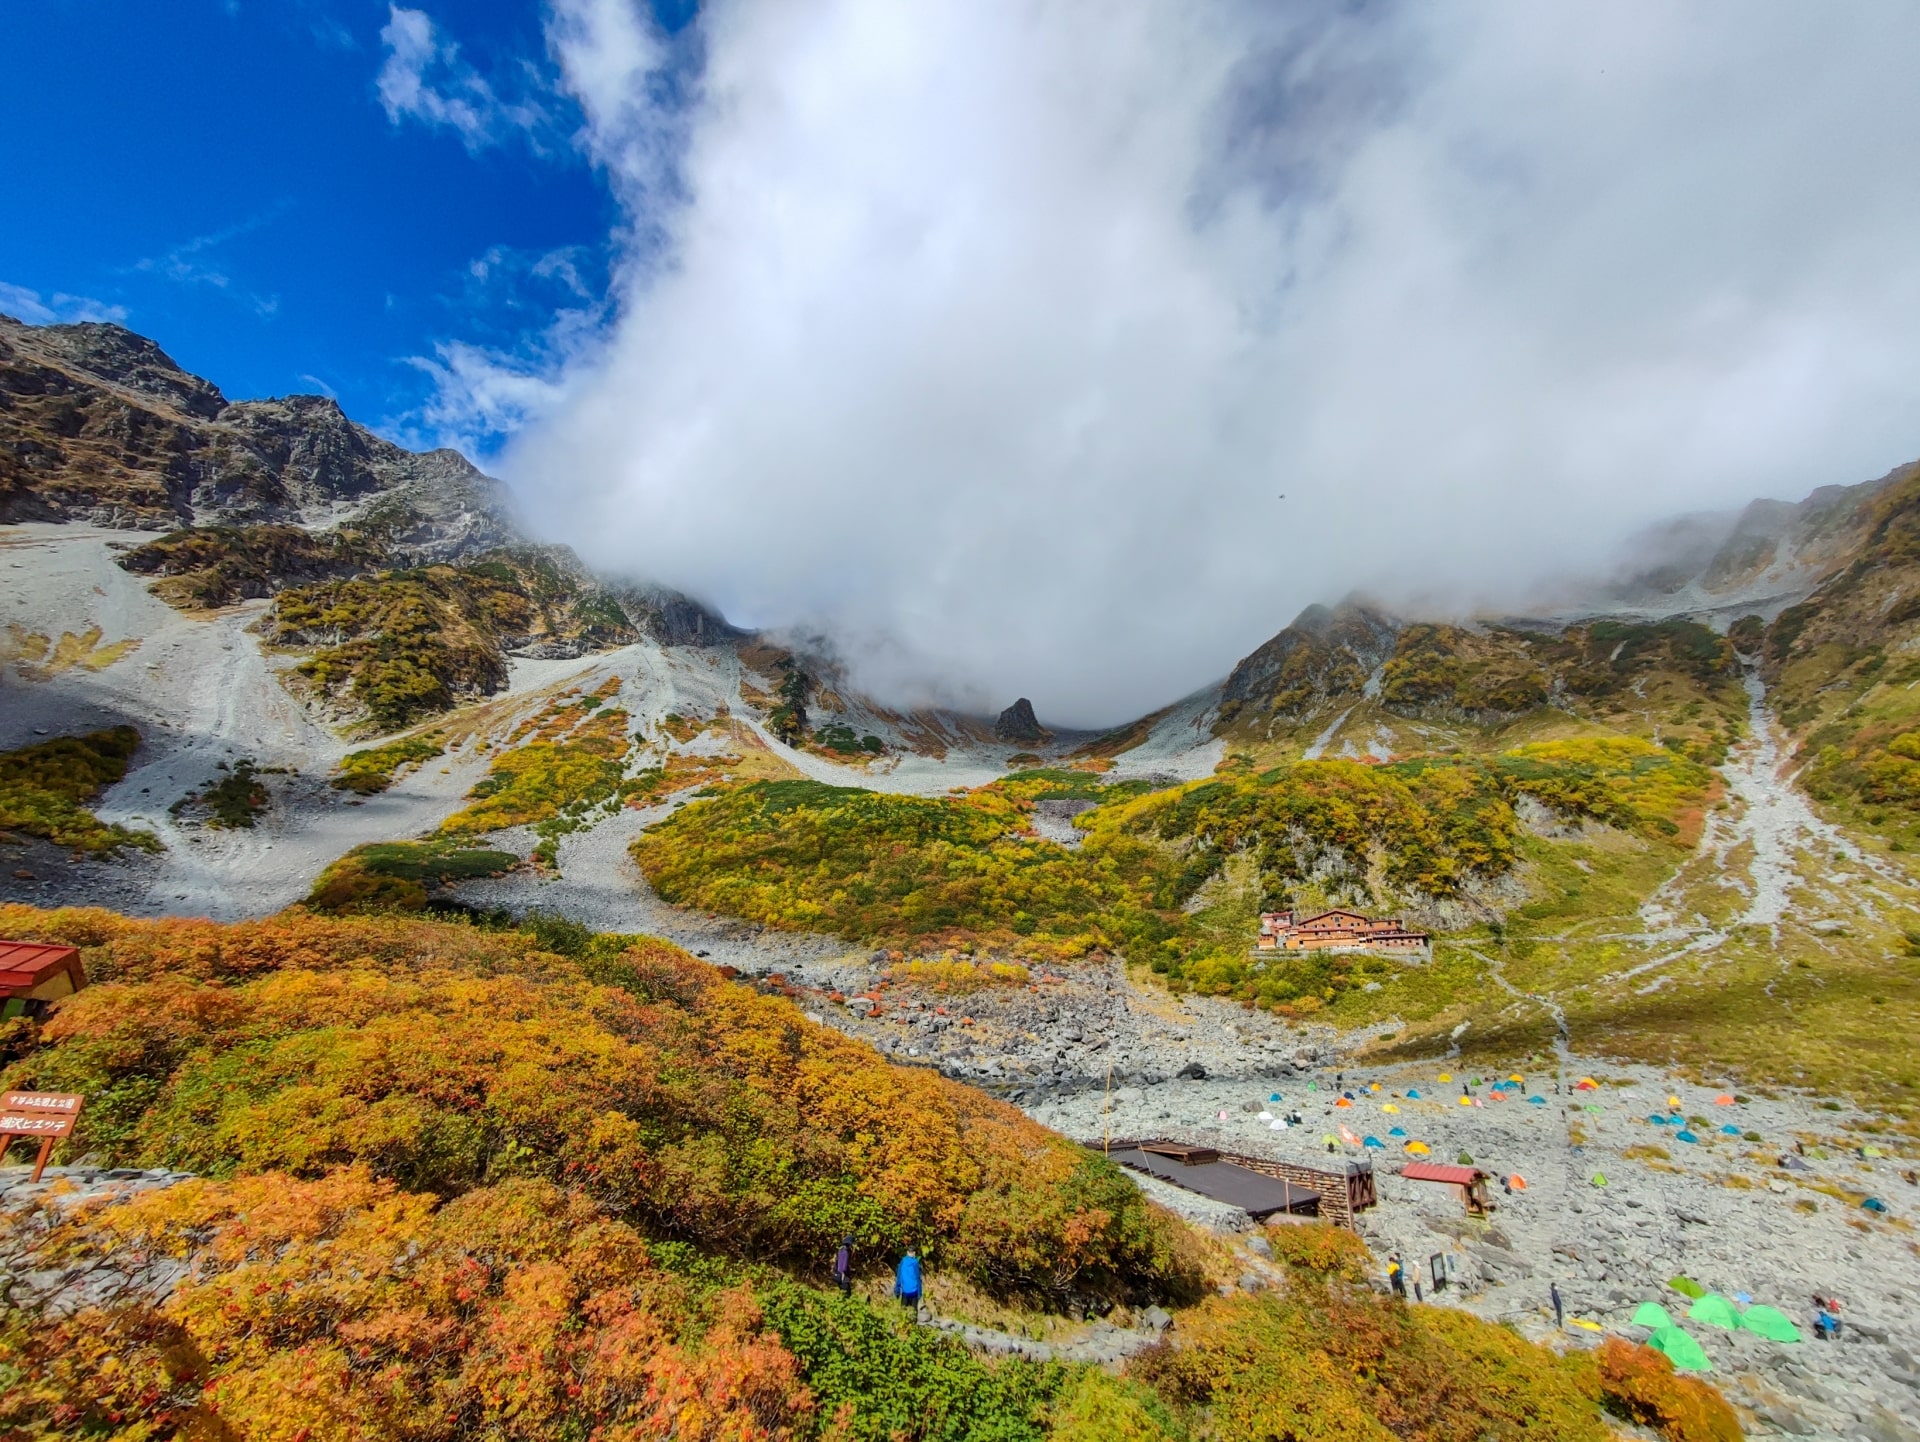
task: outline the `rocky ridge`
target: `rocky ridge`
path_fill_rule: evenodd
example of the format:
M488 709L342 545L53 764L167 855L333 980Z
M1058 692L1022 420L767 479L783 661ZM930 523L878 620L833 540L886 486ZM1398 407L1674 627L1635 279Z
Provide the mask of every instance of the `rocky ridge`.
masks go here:
M348 419L334 400L316 395L230 403L214 384L186 372L153 342L115 325L95 323L33 327L0 315L0 522L71 521L138 529L278 523L323 527L351 517L377 521L395 550L418 562L448 560L504 544L515 536L504 489L453 450L410 453Z

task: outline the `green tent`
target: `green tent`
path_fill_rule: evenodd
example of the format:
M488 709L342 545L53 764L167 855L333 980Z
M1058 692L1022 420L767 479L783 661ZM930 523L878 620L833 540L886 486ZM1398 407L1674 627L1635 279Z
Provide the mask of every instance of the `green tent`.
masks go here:
M1596 1187L1604 1187L1608 1185L1607 1180L1603 1173L1596 1172L1592 1179L1592 1185Z
M1631 1319L1631 1325L1654 1329L1669 1328L1675 1325L1672 1317L1664 1307L1657 1303L1648 1301L1639 1305Z
M1744 1327L1774 1341L1785 1343L1796 1343L1802 1340L1801 1334L1793 1322L1777 1309L1762 1304L1749 1307L1740 1317Z
M1681 1274L1671 1279L1667 1285L1676 1292L1693 1300L1697 1300L1707 1295L1706 1289L1700 1284Z
M1677 1326L1658 1329L1649 1338L1646 1344L1665 1354L1678 1371L1711 1371L1713 1366L1699 1343Z
M1687 1314L1688 1319L1732 1331L1740 1330L1742 1324L1741 1315L1729 1300L1716 1294L1709 1293L1695 1301Z

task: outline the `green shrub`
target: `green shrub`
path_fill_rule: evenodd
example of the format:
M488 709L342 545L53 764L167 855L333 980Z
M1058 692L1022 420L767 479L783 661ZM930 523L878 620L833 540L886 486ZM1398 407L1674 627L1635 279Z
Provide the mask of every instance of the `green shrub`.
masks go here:
M1049 1442L1184 1442L1190 1434L1173 1409L1150 1388L1129 1379L1117 1378L1092 1367L1068 1375L1049 1409Z
M349 790L361 795L377 794L389 788L402 768L420 765L444 753L443 739L440 732L430 732L425 735L404 737L381 746L348 753L340 763L340 773L330 784L337 789Z
M324 870L303 903L311 909L330 914L421 910L427 906L432 890L460 881L501 874L519 865L519 858L510 852L466 846L447 838L428 841L375 843L356 848Z
M863 1298L844 1298L781 1282L759 1294L766 1321L798 1360L825 1418L847 1415L849 1437L866 1442L1037 1442L1047 1437L1046 1408L1065 1380L1063 1368L1014 1358L993 1365L975 1357L953 1337L906 1322L903 1314L885 1317Z
M134 727L123 725L78 736L60 737L0 754L0 831L40 837L57 845L92 854L109 854L128 846L158 851L162 844L150 833L102 823L82 804L95 799L108 786L123 779L141 740Z

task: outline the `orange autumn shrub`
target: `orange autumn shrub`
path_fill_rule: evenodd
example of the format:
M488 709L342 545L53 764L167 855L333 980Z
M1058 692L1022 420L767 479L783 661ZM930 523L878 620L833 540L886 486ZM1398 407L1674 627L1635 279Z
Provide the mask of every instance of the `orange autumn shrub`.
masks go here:
M1455 1442L1549 1436L1559 1442L1606 1442L1609 1437L1587 1369L1490 1322L1443 1307L1409 1308L1362 1287L1317 1283L1302 1272L1285 1292L1210 1299L1183 1317L1172 1341L1136 1359L1130 1371L1195 1418L1194 1432L1228 1442L1264 1442L1277 1437L1303 1442Z
M1363 1281L1372 1267L1372 1256L1365 1242L1357 1233L1326 1223L1283 1223L1268 1227L1265 1233L1275 1260L1297 1269L1324 1277L1337 1276L1350 1281Z
M795 1359L768 1329L750 1292L734 1287L699 1296L653 1262L642 1237L579 1194L534 1181L508 1182L447 1202L401 1191L355 1167L309 1181L271 1173L225 1183L196 1182L62 1218L38 1244L37 1266L78 1268L107 1255L123 1265L192 1263L172 1296L63 1314L57 1305L30 1330L0 1331L0 1357L24 1380L0 1394L0 1429L11 1435L96 1432L135 1437L242 1437L270 1442L336 1442L476 1436L523 1442L557 1436L735 1442L813 1435L814 1405Z
M1744 1435L1734 1411L1717 1390L1699 1379L1678 1375L1668 1357L1654 1349L1611 1337L1601 1347L1598 1358L1599 1381L1607 1407L1614 1414L1658 1431L1669 1442L1739 1442Z
M868 1255L914 1246L993 1291L1062 1303L1074 1296L1180 1297L1197 1285L1190 1240L1109 1163L1040 1128L1011 1107L924 1070L893 1067L867 1046L808 1022L788 1000L760 995L661 941L624 938L618 952L577 961L539 950L531 936L423 921L287 915L239 926L126 920L103 912L0 912L13 935L70 936L84 944L93 985L61 1005L40 1029L39 1046L0 1074L0 1085L83 1092L89 1101L67 1153L224 1176L277 1171L310 1178L353 1164L409 1190L451 1196L518 1177L584 1190L652 1235L730 1255L822 1268L843 1235L855 1235Z

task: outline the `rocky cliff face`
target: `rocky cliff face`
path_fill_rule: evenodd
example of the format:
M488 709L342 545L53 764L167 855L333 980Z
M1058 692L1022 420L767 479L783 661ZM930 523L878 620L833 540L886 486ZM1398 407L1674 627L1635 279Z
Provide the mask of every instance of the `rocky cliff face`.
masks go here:
M636 626L662 645L707 647L725 645L745 639L751 634L731 625L721 615L683 594L664 587L628 585L615 591L621 607Z
M994 734L999 740L1020 743L1043 743L1052 739L1052 733L1041 726L1029 699L1023 697L999 714L994 727Z
M1344 603L1335 609L1311 605L1290 625L1237 664L1223 688L1222 719L1226 719L1251 706L1284 717L1304 717L1331 696L1360 694L1371 676L1393 652L1398 623L1385 614L1362 604Z
M392 550L414 561L441 561L502 545L514 537L502 488L453 451L407 452L349 420L333 400L315 395L229 403L216 386L183 370L153 342L112 324L32 327L0 315L0 522L75 521L142 529L270 523L316 524L353 516L378 520Z
M1878 479L1850 486L1821 486L1799 502L1756 499L1740 511L1687 516L1646 530L1626 547L1631 561L1606 592L1604 600L1636 608L1727 610L1740 605L1775 606L1805 596L1847 566L1869 540L1882 498L1920 475L1920 464L1903 466Z

